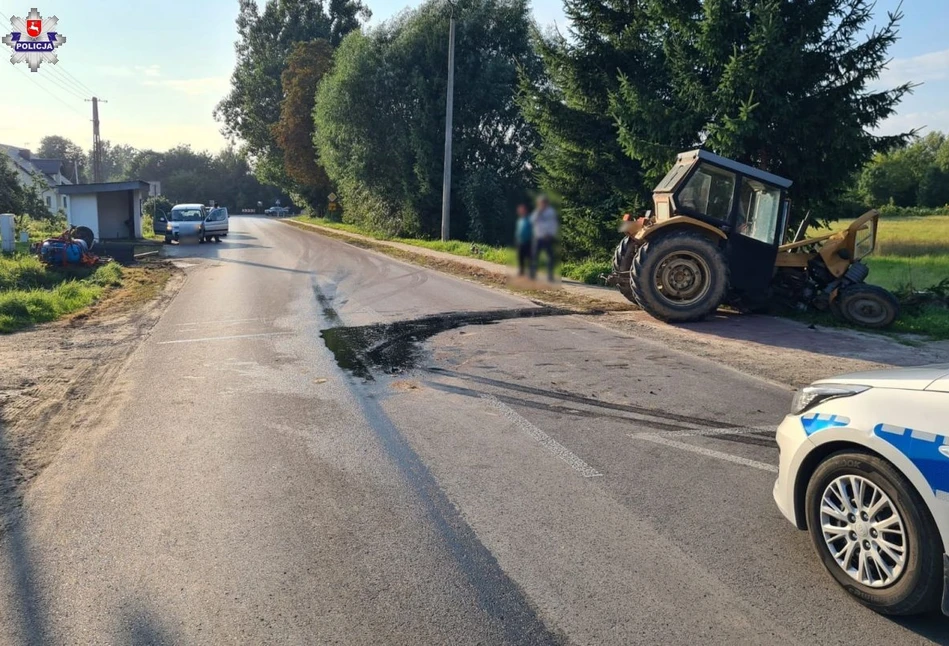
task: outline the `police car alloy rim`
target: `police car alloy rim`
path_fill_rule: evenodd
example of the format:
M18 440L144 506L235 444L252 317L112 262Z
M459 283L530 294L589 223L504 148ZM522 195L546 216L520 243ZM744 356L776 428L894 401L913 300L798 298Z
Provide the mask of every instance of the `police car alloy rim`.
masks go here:
M820 520L823 539L836 562L849 576L859 583L872 588L882 588L894 584L904 571L907 554L907 541L903 521L895 505L884 491L868 479L855 475L846 475L837 478L828 484L821 499Z

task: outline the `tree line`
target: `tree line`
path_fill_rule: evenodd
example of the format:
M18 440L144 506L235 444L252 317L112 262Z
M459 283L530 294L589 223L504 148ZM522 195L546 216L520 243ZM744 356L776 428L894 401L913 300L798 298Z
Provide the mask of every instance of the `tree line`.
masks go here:
M944 133L936 131L905 145L875 155L860 175L856 196L867 206L877 206L891 204L898 207L917 207L930 209L949 205L949 139Z
M700 146L794 180L792 192L797 216L816 208L827 217L853 196L855 186L913 146L914 132L883 136L874 133L912 86L880 88L876 84L897 36L901 13L874 16L873 0L827 0L805 3L789 0L655 0L609 4L594 0L563 0L570 26L566 33L540 30L532 21L527 0L430 0L372 28L365 26L370 11L358 0L240 0L236 64L230 91L215 111L225 134L240 144L260 180L285 189L320 215L325 212L330 191L341 197L343 219L391 235L436 236L440 220L449 18L453 11L456 22L452 236L475 241L508 241L515 205L540 190L560 202L568 253L575 256L602 253L613 241L617 216L649 207L651 189L679 152ZM943 180L931 169L915 179L916 193Z
M235 211L247 208L257 208L258 201L269 207L279 200L285 205L292 203L289 194L278 186L261 182L253 172L246 157L233 147L228 147L215 154L204 151L196 151L187 145L179 145L166 151L144 149L103 141L102 146L103 181L110 182L133 180L161 181L162 194L171 202L198 202L207 203L212 200ZM71 182L91 183L92 153L83 151L81 147L69 139L58 135L42 137L39 148L32 154L38 158L63 159L64 165L63 173ZM43 211L35 204L27 212L37 211L36 217L44 217Z

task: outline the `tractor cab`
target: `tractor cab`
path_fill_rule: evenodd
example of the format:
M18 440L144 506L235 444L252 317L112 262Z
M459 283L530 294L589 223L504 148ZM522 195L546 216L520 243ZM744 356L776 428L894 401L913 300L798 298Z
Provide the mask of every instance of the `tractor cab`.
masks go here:
M684 226L699 226L721 240L729 268L730 290L750 301L761 300L766 294L787 222L789 205L787 193L792 181L703 150L695 150L679 154L676 163L654 190L655 227Z

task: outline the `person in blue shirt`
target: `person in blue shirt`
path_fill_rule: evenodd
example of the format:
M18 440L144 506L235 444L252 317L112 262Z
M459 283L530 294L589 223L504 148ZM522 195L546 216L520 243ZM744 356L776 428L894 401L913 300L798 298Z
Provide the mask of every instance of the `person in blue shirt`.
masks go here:
M533 226L531 221L529 209L526 204L519 204L517 208L518 219L516 224L515 235L515 243L517 248L519 275L523 276L530 271L533 265Z

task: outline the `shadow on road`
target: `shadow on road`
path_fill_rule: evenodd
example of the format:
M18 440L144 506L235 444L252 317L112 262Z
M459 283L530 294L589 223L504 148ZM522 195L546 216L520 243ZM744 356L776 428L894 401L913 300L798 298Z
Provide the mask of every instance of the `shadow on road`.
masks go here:
M23 493L19 487L19 477L20 457L10 441L8 427L4 422L0 408L0 512L2 516L0 520L0 541L9 576L5 579L9 587L0 597L3 601L2 614L9 614L18 629L22 643L33 644L49 644L47 620L42 604L40 587L35 564L31 556L29 536L19 512Z
M131 646L168 646L183 643L181 637L174 634L169 628L165 627L155 613L140 603L135 603L124 613L123 621L117 633L122 637L119 643L127 644Z

